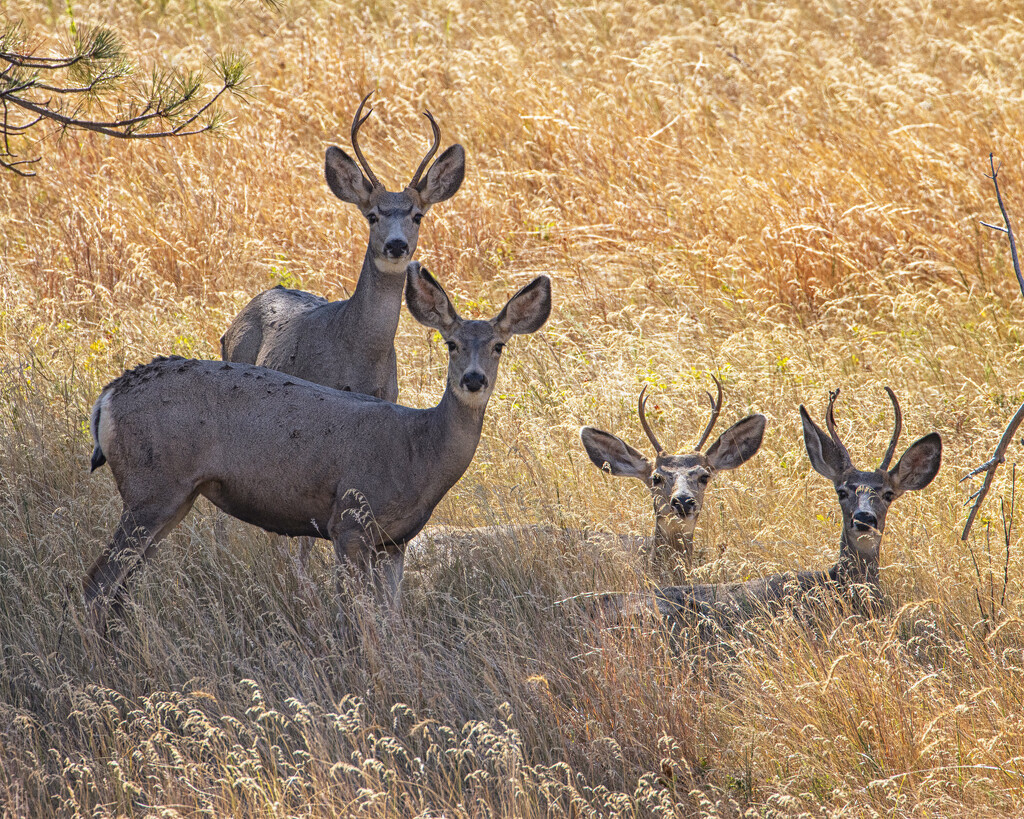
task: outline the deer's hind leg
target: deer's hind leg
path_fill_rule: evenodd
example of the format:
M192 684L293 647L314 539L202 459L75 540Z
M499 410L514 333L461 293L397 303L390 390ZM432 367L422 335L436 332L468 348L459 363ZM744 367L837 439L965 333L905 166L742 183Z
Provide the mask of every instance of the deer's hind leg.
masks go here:
M198 493L194 492L176 503L124 504L121 516L109 544L86 575L84 582L85 600L90 624L98 635L105 636L107 613L112 606L118 616L123 608L128 580L138 571L146 557L150 555L155 545L169 533L189 511Z

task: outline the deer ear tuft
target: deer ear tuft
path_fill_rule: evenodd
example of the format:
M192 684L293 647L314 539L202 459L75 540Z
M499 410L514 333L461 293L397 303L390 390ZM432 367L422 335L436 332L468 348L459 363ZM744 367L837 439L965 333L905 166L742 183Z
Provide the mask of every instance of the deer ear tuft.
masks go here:
M546 322L551 310L551 282L549 277L543 275L536 278L517 292L508 302L497 317L493 321L495 328L504 335L527 334L535 332Z
M407 266L406 303L415 319L426 326L436 329L447 337L461 320L452 305L445 291L433 276L417 262L412 262Z

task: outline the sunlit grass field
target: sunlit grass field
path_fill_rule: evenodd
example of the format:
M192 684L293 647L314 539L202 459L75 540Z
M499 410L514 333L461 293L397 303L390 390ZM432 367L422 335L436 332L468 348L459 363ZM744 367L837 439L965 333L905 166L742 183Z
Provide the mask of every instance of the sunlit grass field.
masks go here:
M1024 309L1004 236L978 224L1000 221L987 161L994 151L1010 216L1024 222L1024 19L1011 0L813 0L601 3L428 0L418 3L247 2L39 3L7 0L0 12L48 43L74 23L112 26L142 58L183 66L232 48L251 55L251 99L218 136L125 143L72 132L34 146L36 178L0 177L0 816L915 816L1019 816L1024 799L1024 654L1022 514L1007 462L966 545L959 539L972 486L959 478L988 457L1024 394ZM335 635L334 556L325 540L309 568L315 591L304 591L294 566L295 545L197 505L142 571L113 646L103 653L83 644L82 579L115 525L121 504L108 469L89 475L88 411L105 382L160 353L215 359L225 326L253 295L279 282L340 299L352 291L366 245L366 220L331 195L323 179L324 149L347 144L354 106L372 88L375 107L360 144L388 187L404 187L429 143L424 109L468 152L466 183L425 217L417 254L468 316L492 317L512 292L542 272L553 278L555 307L544 330L509 343L473 466L435 512L432 524L547 524L572 530L411 548L398 618L364 605L354 649ZM799 429L800 403L821 423L829 389L842 387L836 422L858 466L875 467L893 428L885 384L901 397L905 446L933 429L943 435L943 467L933 484L894 503L882 544L883 616L761 622L753 636L704 647L648 624L601 630L575 600L590 593L678 582L739 580L792 568L825 568L836 559L841 518L832 488L810 468ZM747 465L714 479L697 529L694 571L576 534L578 528L647 535L654 521L641 484L600 474L579 445L578 427L592 423L649 452L634 409L641 386L649 383L651 423L668 448L690 449L705 425L711 372L725 384L720 430L752 411L769 418L763 448ZM444 390L445 347L404 311L397 341L402 404L430 407Z

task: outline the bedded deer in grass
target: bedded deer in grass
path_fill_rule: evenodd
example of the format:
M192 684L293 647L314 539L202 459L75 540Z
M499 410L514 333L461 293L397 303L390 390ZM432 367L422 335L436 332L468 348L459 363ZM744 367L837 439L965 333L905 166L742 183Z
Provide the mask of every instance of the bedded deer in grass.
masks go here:
M393 602L402 576L405 546L426 524L435 506L469 467L480 439L485 409L494 387L502 349L513 335L531 333L543 326L551 307L550 280L543 275L519 290L493 320L464 320L457 314L441 286L415 262L409 265L406 299L414 318L441 333L450 349L446 388L437 407L415 410L356 393L337 391L270 370L243 364L161 358L127 372L104 388L92 411L93 469L109 462L124 507L112 540L85 578L85 595L93 626L103 634L108 606L123 599L126 581L202 495L228 514L278 534L330 538L339 560L372 584L377 596Z
M941 436L933 432L919 439L906 450L895 467L889 469L902 428L902 415L896 395L886 386L895 414L895 424L890 443L878 469L863 471L856 468L834 425L834 405L840 390L832 391L826 413L827 436L811 419L802 404L800 410L805 446L813 468L833 483L843 518L838 561L829 569L786 572L736 583L700 584L662 588L651 595L605 595L598 600L605 616L613 621L653 609L671 623L727 628L758 615L773 615L785 608L802 609L816 602L844 601L855 610L871 613L879 604L879 549L890 504L906 492L923 489L932 481L941 466Z
M646 418L646 385L638 400L638 412L642 428L655 449L655 459L651 460L616 436L590 426L583 427L580 433L583 445L594 465L613 475L636 478L644 482L653 499L655 518L651 554L683 555L688 568L692 565L694 532L708 486L718 471L735 469L751 458L761 446L766 422L765 416L757 413L743 418L723 433L705 452L700 452L714 429L722 407L722 386L716 377L717 400L712 399L712 416L692 451L674 455L667 452L654 434Z
M673 555L683 554L689 567L692 560L693 533L707 487L717 471L736 468L753 456L760 446L765 428L765 416L757 414L744 418L720 436L704 454L700 451L714 429L722 407L722 385L714 378L718 391L717 400L711 398L712 416L693 451L679 455L667 454L646 420L646 386L638 399L638 411L641 423L656 452L655 460L651 461L616 436L592 427L584 427L579 434L592 463L614 475L636 477L645 483L654 499L655 527L653 538L641 545L656 553L665 551ZM500 524L480 527L440 526L427 528L419 540L419 546L435 545L434 556L449 556L475 548L508 548L517 543L542 543L560 539L612 543L616 546L634 546L634 539L628 536L545 524Z
M393 402L398 400L397 362L394 341L399 319L407 267L416 249L421 220L432 205L454 196L464 179L465 151L459 144L452 145L424 172L440 144L440 130L429 112L425 113L433 132L433 144L421 162L408 186L401 192L389 192L375 176L358 145L358 131L373 111L361 114L369 95L358 106L351 128L352 147L359 165L339 148L331 146L326 152L325 173L328 186L340 200L357 205L369 223L370 232L364 261L354 293L348 300L329 302L318 295L279 286L256 295L237 316L220 340L223 360L260 365L330 387L375 396Z

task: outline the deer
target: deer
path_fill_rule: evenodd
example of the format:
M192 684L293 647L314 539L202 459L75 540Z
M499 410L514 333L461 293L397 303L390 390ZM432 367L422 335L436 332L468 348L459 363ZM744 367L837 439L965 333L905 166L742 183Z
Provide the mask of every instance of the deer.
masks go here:
M715 427L721 410L723 396L721 383L712 375L718 389L717 400L708 395L712 409L712 416L692 453L668 455L653 432L646 418L646 385L638 398L638 412L642 427L655 448L656 456L653 463L616 436L593 427L582 427L580 436L591 461L602 470L617 476L635 477L644 481L654 501L655 531L649 542L652 552L665 551L671 555L684 555L688 569L692 564L693 532L702 507L704 494L711 479L718 470L736 468L754 455L760 446L766 422L764 415L747 416L721 435L705 454L700 452ZM633 538L581 529L559 527L549 524L500 524L482 527L432 526L425 530L417 543L430 542L439 548L436 553L447 555L476 546L490 548L505 547L514 542L567 538L632 545Z
M362 112L372 92L361 101L351 125L351 142L358 164L337 146L326 150L325 175L327 185L338 199L357 206L370 226L367 248L355 290L348 300L330 301L309 292L278 286L258 294L242 309L221 338L221 356L224 361L253 364L267 367L339 390L356 392L396 402L399 395L394 341L399 321L406 269L416 249L421 222L431 206L455 195L464 178L465 152L460 144L451 145L427 168L440 145L440 129L430 112L424 112L433 132L433 142L406 188L400 192L389 192L372 171L359 146L358 133L374 109Z
M436 505L469 467L481 437L485 410L494 387L502 351L512 336L534 333L546 322L551 310L551 279L541 275L513 295L495 318L467 321L458 315L443 288L428 271L412 261L407 272L406 301L415 319L440 333L450 350L446 386L438 405L418 410L354 392L338 391L276 371L248 364L161 357L124 373L103 389L91 412L92 471L108 463L124 506L110 541L84 579L85 599L92 630L104 636L109 606L123 607L127 581L202 495L227 514L276 534L330 539L339 565L339 592L345 594L341 577L345 571L389 609L395 609L403 572L405 545L426 525Z
M599 608L610 622L652 611L672 626L697 624L703 634L716 627L727 630L759 616L773 616L786 609L802 613L821 604L847 603L853 611L869 615L878 611L882 598L879 586L880 546L890 505L903 494L924 489L934 479L941 465L942 443L939 433L931 432L910 445L893 468L889 469L902 429L902 412L894 391L885 387L896 414L893 435L880 465L872 470L858 470L835 428L834 406L840 390L831 391L825 417L827 435L811 418L802 404L800 412L805 447L813 469L833 484L843 519L837 562L827 569L790 571L740 582L663 587L652 594L608 595L599 598Z
M765 415L753 414L740 420L722 434L705 452L701 451L713 431L721 411L723 394L721 382L713 376L717 389L717 399L711 399L711 417L692 451L673 455L667 452L654 433L646 417L646 384L640 394L637 408L641 425L655 451L655 458L651 460L615 435L590 426L583 427L580 432L582 443L592 463L600 469L614 476L637 478L645 484L653 501L655 519L653 535L650 539L652 554L683 555L687 569L692 568L694 532L708 486L719 471L735 469L753 457L761 445L766 423Z

